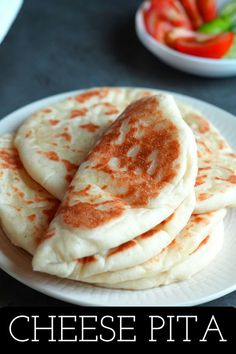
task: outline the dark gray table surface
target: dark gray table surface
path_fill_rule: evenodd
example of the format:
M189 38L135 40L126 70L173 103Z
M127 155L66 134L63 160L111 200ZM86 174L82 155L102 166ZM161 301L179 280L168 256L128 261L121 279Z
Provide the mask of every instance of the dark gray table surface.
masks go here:
M35 100L58 93L81 88L106 85L151 87L169 90L203 99L224 109L236 115L236 78L218 79L209 79L188 75L173 69L160 62L139 43L134 30L134 13L141 1L135 0L25 0L24 5L14 24L0 48L0 119L16 109ZM42 306L63 305L64 303L41 294L21 284L0 270L0 307L8 305L19 306L38 305ZM236 306L236 291L220 299L213 301L206 305L213 306Z

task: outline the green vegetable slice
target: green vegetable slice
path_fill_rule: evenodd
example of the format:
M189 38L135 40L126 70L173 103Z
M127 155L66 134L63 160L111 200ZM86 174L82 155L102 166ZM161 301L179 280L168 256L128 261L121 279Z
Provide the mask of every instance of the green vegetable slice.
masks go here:
M226 59L236 59L236 34L234 37L234 42L231 47L229 51L228 51L224 57Z
M210 22L203 24L199 30L200 32L205 33L217 34L230 31L232 27L232 23L230 18L226 16L225 17L221 17L217 18Z

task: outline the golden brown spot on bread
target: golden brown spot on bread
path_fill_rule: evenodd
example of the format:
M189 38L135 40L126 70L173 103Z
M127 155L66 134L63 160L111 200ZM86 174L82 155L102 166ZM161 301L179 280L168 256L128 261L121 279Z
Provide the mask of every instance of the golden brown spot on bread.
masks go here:
M70 119L71 117L72 119L78 117L85 116L87 114L88 110L87 108L82 108L80 109L72 110L70 115Z
M114 105L108 102L103 102L99 103L93 105L94 108L98 106L104 106L106 109L105 115L109 115L118 114L119 112L118 108Z
M216 180L219 180L231 183L232 184L236 184L236 175L232 175L227 178L225 178L215 177Z
M104 105L106 106L107 110L105 113L105 115L111 115L118 114L119 112L119 111L116 106L111 104L112 103L105 102Z
M101 99L106 97L108 95L109 91L110 90L106 88L102 88L100 89L96 89L85 92L75 97L76 100L80 103L84 103L94 97L97 97Z
M41 111L44 113L51 113L52 111L52 109L48 108L46 108Z
M203 154L199 151L197 151L198 160L199 159L203 157Z
M194 223L201 223L206 221L206 217L199 215L193 215L191 221Z
M219 149L222 150L229 148L228 147L226 143L222 140L222 141L219 142Z
M163 253L163 252L168 250L176 246L177 244L177 242L175 238L173 241L172 239L172 241L168 246L163 249L161 253Z
M48 197L44 196L36 195L34 199L28 200L23 201L26 202L24 203L31 205L29 204L42 203L46 203L44 202L52 203L56 203L57 201L57 200L53 198L55 197Z
M178 132L174 124L165 118L158 108L158 100L154 97L139 100L127 107L123 114L118 118L96 146L89 154L87 160L92 161L96 170L109 174L111 182L108 188L127 187L127 192L120 194L117 193L116 196L125 200L134 207L146 206L152 198L156 197L164 186L171 181L176 175L176 161L179 155L180 147L177 137ZM121 133L121 129L123 122L128 122L129 129L126 134L122 143L118 145L117 141ZM152 163L149 158L155 149L157 152L157 163L150 176L148 171ZM119 163L118 171L114 171L110 166L109 163L112 158L117 158ZM128 157L128 151L137 145L139 149L138 153L133 157ZM141 125L142 137L138 139L137 135L138 129ZM137 175L136 170L141 170L141 174ZM123 169L121 174L120 169Z
M30 214L32 215L28 215L27 218L30 222L31 222L35 221L36 217L36 215L34 214Z
M55 119L51 119L48 121L50 125L54 126L58 124L59 122L59 120Z
M161 223L160 225L159 223L158 225L144 233L139 236L140 238L144 239L153 237L157 232L161 231L162 227Z
M91 184L86 185L83 189L82 189L73 193L76 195L81 196L88 196L89 194L90 189L91 191Z
M91 133L97 132L95 131L100 127L97 125L92 123L88 123L88 124L79 125L79 128L84 129Z
M4 168L14 170L22 169L23 167L23 166L20 160L16 149L14 148L0 148L0 166L3 170Z
M199 140L198 139L197 144L202 146L205 150L207 153L212 154L212 152L204 141Z
M209 167L204 167L202 168L198 168L199 173L200 172L205 171L212 169Z
M207 199L211 196L207 193L203 193L199 194L197 199L200 201L208 200Z
M162 223L162 226L164 226L172 220L173 220L176 215L176 212L173 213L167 218L163 221L162 221L161 225Z
M199 176L199 174L196 180L195 187L199 186L200 185L204 184L207 177L207 175L205 175Z
M60 159L57 153L53 151L49 151L43 152L44 151L39 151L38 153L45 156L46 157L50 160L55 161L59 161Z
M24 198L25 194L18 188L13 186L13 190L20 198Z
M227 153L227 156L231 157L236 158L236 153Z
M131 248L135 247L137 244L138 243L134 240L131 240L127 242L123 244L122 244L119 246L111 249L108 254L108 257L113 256L126 251Z
M234 175L230 176L227 178L227 181L233 184L236 184L236 176Z
M51 160L55 161L59 161L59 156L57 155L58 154L52 151L49 151L45 153L46 157Z
M140 235L139 237L141 237L143 239L149 238L153 236L158 232L162 231L165 225L173 219L175 215L175 212L173 213L167 218L159 224L154 227L146 232Z
M57 137L61 137L68 142L71 142L72 138L70 134L68 132L64 132L55 136Z
M46 238L50 238L55 235L55 230L53 229L49 229L46 234L45 237Z
M73 179L74 174L76 171L78 167L78 165L74 164L68 160L64 159L62 161L68 173L67 176L69 176L70 175Z
M54 205L59 202L54 198L54 197L46 193L44 194L46 195L39 195L39 194L35 196L36 197L32 200L27 201L27 203L31 204L32 203L40 203L44 202L51 203Z
M74 186L69 186L67 196L65 198L65 203L69 203L71 200L71 193L73 190L73 196L77 196L81 197L90 196L89 200L92 204L93 202L93 198L96 202L96 200L101 197L99 196L94 196L90 195L91 184L89 184L85 186L85 187L80 190L75 190Z
M78 259L77 260L78 263L82 263L83 265L96 262L97 259L96 256L92 255L93 256L89 256Z
M208 235L205 239L204 237L204 240L200 243L196 249L189 254L190 255L191 255L198 251L202 246L206 245L210 238Z
M35 202L32 200L28 200L24 202L27 204L33 204Z
M193 118L197 121L198 125L198 129L199 133L203 134L208 132L210 129L210 125L208 121L204 118L198 115L194 115Z
M79 228L77 227L86 228L95 228L105 223L111 221L109 220L119 217L123 213L124 209L124 205L118 200L113 200L97 204L93 204L85 202L79 202L72 206L63 203L58 212L61 216L65 224L67 224L74 228ZM107 204L104 210L99 209L99 206Z

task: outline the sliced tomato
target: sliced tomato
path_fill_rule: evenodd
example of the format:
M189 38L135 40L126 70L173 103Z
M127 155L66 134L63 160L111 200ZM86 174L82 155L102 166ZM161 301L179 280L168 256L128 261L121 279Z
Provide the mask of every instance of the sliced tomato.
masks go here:
M203 23L203 19L198 8L196 0L180 0L180 1L184 7L187 13L190 18L194 29L198 29Z
M152 6L156 9L158 16L159 19L170 22L173 26L180 27L184 27L190 29L192 29L191 21L189 19L187 15L185 10L181 4L179 0L151 0L151 2Z
M148 33L153 36L154 36L154 33L158 19L157 11L156 11L155 7L151 4L150 3L149 7L145 8L143 12L143 15L144 23Z
M173 30L174 28L174 27L171 23L166 21L161 20L157 22L154 33L154 38L158 40L160 42L164 44L166 44L166 38L169 32Z
M229 32L216 35L199 33L182 29L175 29L168 34L168 39L167 41L170 46L180 52L187 54L201 57L218 59L224 56L229 49L232 45L234 40L234 33Z
M216 0L197 0L197 4L200 12L203 18L204 22L208 22L211 21L217 17L217 4Z

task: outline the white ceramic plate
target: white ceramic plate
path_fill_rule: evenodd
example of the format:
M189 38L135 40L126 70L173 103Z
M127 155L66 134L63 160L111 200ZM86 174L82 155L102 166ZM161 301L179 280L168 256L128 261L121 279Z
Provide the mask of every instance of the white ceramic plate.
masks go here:
M111 306L188 306L200 304L220 297L236 289L236 210L228 210L227 217L225 221L225 241L223 249L213 263L207 268L189 280L155 289L140 291L131 291L104 289L39 273L33 272L31 268L31 257L22 250L12 246L8 240L4 235L0 235L0 267L6 272L16 279L32 288L50 296L72 303L82 305ZM236 150L236 141L235 137L236 125L236 118L232 115L216 107L201 101L186 96L174 94L174 96L186 103L191 105L200 110L216 125L227 139L233 148ZM4 133L13 131L34 111L68 96L75 94L75 91L64 94L58 95L41 100L26 106L12 113L0 122L0 136Z
M236 59L209 59L183 54L170 48L167 46L160 43L147 33L146 29L144 25L143 17L142 13L144 6L147 6L147 1L141 5L136 14L135 23L137 36L145 47L150 51L157 57L169 65L185 72L202 76L211 77L228 77L236 75ZM221 6L228 1L224 0L218 0L218 5Z

